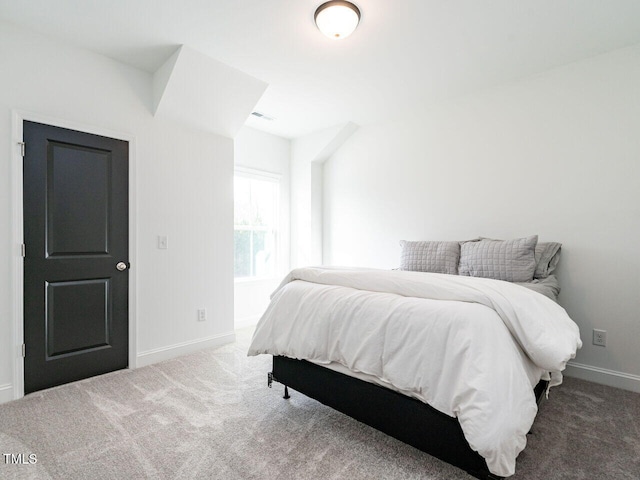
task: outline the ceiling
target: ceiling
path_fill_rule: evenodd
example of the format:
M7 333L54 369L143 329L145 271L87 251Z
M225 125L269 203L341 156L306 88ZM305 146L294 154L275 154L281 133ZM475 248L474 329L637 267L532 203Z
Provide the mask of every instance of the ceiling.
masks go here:
M255 109L276 120L248 119L247 125L285 137L293 138L350 121L360 125L415 114L445 100L494 86L614 49L640 42L640 0L354 0L363 14L357 32L340 42L323 37L313 23L313 13L321 0L0 0L1 19L94 51L153 73L182 43L270 84Z

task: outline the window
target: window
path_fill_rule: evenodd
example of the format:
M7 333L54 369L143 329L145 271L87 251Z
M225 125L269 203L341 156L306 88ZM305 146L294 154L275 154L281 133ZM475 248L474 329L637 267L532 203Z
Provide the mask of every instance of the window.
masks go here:
M279 176L271 174L243 169L236 169L234 180L234 278L273 277L277 274L276 267L278 244L278 237L277 233L278 219Z

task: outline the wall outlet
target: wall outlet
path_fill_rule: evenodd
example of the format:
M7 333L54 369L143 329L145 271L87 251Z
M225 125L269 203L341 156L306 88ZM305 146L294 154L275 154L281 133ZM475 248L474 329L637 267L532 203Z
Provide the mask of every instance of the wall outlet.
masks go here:
M164 235L159 235L157 238L157 248L160 249L168 249L168 237Z
M607 332L606 331L597 329L593 329L593 345L596 345L605 347L606 345Z
M198 309L197 314L197 320L200 322L206 321L207 318L206 309Z

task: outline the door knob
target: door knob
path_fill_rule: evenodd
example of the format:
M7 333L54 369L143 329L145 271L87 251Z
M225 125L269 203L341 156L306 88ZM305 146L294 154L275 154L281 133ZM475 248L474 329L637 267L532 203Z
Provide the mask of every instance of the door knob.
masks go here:
M116 269L119 271L123 271L127 269L128 268L126 263L124 262L118 262L116 266Z

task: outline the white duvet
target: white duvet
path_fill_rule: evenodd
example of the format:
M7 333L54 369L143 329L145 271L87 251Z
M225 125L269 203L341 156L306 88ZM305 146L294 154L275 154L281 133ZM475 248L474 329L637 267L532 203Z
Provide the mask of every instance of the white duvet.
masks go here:
M486 459L489 470L496 475L507 476L514 474L516 457L526 444L526 436L538 411L532 388L549 371L555 384L561 381L561 372L582 344L577 326L560 306L545 296L517 285L495 280L429 273L364 269L324 268L305 268L292 271L273 294L271 303L258 324L248 355L264 353L308 360L321 364L338 363L352 371L370 375L402 392L420 399L442 412L458 419L469 445Z

